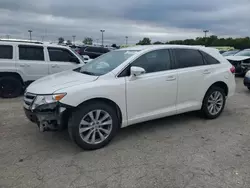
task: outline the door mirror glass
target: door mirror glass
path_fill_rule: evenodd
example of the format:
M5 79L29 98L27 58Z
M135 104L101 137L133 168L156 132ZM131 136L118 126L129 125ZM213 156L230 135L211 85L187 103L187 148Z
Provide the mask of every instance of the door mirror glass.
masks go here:
M133 66L130 68L131 74L131 76L138 76L143 74L146 73L145 69L141 68L142 67Z

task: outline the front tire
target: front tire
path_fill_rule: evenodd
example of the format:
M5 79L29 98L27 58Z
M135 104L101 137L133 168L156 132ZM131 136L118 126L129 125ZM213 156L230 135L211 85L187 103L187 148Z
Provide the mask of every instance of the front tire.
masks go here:
M214 119L218 117L222 112L224 108L226 100L225 93L225 92L222 88L218 87L211 87L207 92L203 100L203 103L201 111L205 118L210 119Z
M22 84L20 80L14 77L7 76L5 77L1 77L0 80L0 97L5 98L14 98L20 96L21 93L23 88Z
M70 136L73 141L80 147L86 150L93 150L101 148L107 145L113 138L116 134L119 127L119 120L115 109L111 106L103 102L92 102L88 103L85 103L79 106L76 111L72 113L72 115L69 121L68 130Z

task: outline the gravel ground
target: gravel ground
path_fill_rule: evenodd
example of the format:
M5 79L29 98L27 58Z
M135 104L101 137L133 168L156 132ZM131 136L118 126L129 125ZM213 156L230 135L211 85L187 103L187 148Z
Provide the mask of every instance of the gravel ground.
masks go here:
M27 188L31 187L46 188L82 187L90 188L95 187L101 188L112 187L117 188L121 187L164 188L212 188L216 187L231 188L250 188L250 127L249 123L250 107L250 92L242 85L242 78L237 78L237 90L235 96L229 99L222 115L217 120L204 120L191 113L166 118L132 126L121 130L114 140L105 148L94 151L83 151L70 141L67 132L53 132L39 133L37 127L25 118L22 108L22 98L7 100L0 99L0 188L10 187Z

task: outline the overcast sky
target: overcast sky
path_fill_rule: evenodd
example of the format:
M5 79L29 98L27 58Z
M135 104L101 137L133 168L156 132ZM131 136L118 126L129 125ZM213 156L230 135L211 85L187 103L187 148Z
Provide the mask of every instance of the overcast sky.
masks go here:
M33 38L40 40L43 35L46 39L56 41L58 37L62 36L66 39L72 39L72 35L76 35L76 40L82 40L86 37L92 37L94 41L101 40L101 36L100 29L105 29L104 37L106 44L114 43L121 44L125 44L125 36L128 36L128 42L131 44L136 42L143 37L149 37L154 41L167 41L177 39L194 38L198 36L203 36L202 30L206 29L210 30L210 35L215 34L222 37L233 36L231 37L246 36L250 36L250 0L0 0L0 37L6 37L7 34L14 38L28 38L28 29L33 30Z

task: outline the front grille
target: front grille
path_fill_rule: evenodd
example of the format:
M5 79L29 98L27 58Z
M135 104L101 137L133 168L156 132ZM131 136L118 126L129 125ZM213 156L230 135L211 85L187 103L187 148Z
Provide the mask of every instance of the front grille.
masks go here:
M31 106L33 102L36 97L36 95L29 93L25 93L24 96L24 106L26 109L30 109Z

